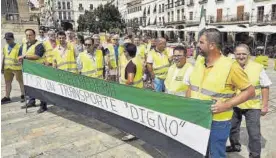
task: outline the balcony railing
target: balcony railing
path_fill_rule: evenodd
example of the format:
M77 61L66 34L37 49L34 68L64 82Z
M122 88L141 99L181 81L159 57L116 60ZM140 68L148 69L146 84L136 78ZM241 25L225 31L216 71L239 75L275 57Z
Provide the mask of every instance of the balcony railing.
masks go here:
M219 17L209 16L209 20L208 18L209 23L238 23L249 22L250 14L248 13L244 13L244 14L239 16L235 15L228 15L221 17Z
M165 5L165 9L168 9L173 8L173 3L169 3Z
M185 1L179 0L177 0L175 3L175 7L176 7L180 6L185 5Z
M223 0L216 0L217 3L225 1Z
M208 2L208 0L199 0L198 4L199 2L199 4L203 4Z
M191 2L188 2L187 6L189 7L194 6L194 2L193 1L189 1Z
M254 2L260 2L267 1L271 1L269 0L254 0Z
M259 23L269 24L272 23L276 23L276 12L271 12L273 13L261 15L257 15L256 18L257 19L256 22Z

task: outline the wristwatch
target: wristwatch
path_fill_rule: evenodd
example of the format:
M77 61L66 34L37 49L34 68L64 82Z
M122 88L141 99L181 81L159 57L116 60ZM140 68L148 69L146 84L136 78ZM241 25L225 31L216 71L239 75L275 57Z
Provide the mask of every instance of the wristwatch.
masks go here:
M27 59L26 55L25 57L24 55L23 59Z

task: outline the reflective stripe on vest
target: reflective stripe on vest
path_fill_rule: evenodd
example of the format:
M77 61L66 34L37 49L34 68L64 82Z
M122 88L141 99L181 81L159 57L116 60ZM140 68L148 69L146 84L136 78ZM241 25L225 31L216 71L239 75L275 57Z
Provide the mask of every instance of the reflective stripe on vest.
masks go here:
M76 64L76 62L62 62L56 66L58 67L56 68L59 68L65 65Z
M231 98L235 96L235 93L231 94L228 94L218 93L205 89L202 88L200 91L200 93L201 93L208 96L218 98L223 98L227 99ZM194 91L199 92L199 87L192 85L190 85L191 90Z
M4 58L4 70L8 69L13 70L21 70L22 68L21 64L17 60L20 47L20 45L19 44L15 44L11 51L9 53L8 49L8 45L5 46L3 50Z

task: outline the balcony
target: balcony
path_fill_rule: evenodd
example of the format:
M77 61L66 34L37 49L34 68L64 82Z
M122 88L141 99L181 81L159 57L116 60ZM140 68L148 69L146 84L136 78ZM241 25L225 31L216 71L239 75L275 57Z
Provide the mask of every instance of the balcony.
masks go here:
M217 4L218 3L224 2L224 0L216 0Z
M244 14L239 16L235 15L229 15L221 17L216 17L216 18L213 16L209 16L208 20L207 21L208 23L213 24L223 24L221 23L227 24L231 24L238 23L236 24L245 23L249 23L249 19L250 17L249 13L244 13Z
M181 24L185 24L186 22L186 21L184 18L183 20L181 19L174 21L169 21L164 24L166 25L170 25Z
M200 20L187 20L186 22L186 26L196 26L200 24Z
M256 19L256 23L259 24L276 24L276 12L273 12L269 14L259 15L255 16L255 18L254 17L253 15L252 18L253 19Z
M186 5L189 7L194 6L194 2L192 1L191 1Z
M165 5L165 9L169 9L173 8L173 3L169 3Z
M271 0L254 0L254 2L260 2L269 1Z
M177 0L175 3L175 7L176 7L180 6L185 5L185 1L181 0Z
M208 2L208 0L199 0L198 4L199 3L200 4L204 4Z

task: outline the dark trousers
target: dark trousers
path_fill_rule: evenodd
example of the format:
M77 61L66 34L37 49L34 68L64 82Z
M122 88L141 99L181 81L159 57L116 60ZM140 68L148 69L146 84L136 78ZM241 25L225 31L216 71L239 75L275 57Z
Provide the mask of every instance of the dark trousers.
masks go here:
M230 131L230 142L232 147L239 147L241 146L240 141L240 127L242 119L242 115L244 115L245 116L246 126L249 137L249 143L248 147L250 151L250 153L249 157L252 158L260 158L261 152L261 139L260 126L260 122L261 110L259 109L241 109L237 107L234 107L234 112L231 123L232 127Z

